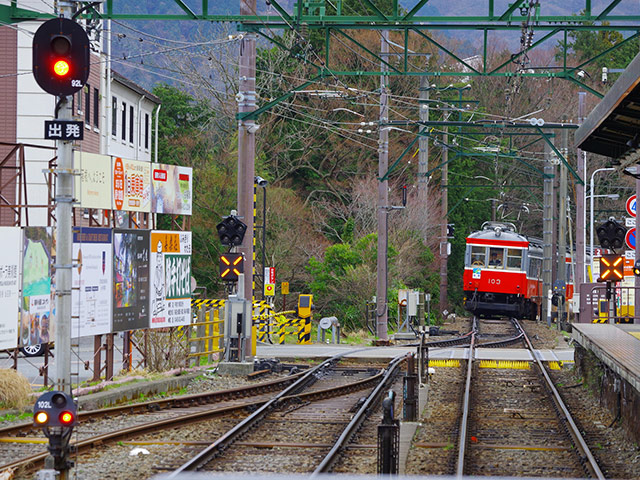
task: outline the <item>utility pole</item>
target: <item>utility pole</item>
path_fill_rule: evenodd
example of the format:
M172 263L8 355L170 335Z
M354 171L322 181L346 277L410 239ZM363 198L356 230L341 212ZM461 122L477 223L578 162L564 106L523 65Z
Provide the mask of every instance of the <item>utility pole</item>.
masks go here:
M567 273L567 218L568 214L567 203L567 167L562 161L559 166L560 172L559 197L558 224L558 268L557 281L566 288L568 278ZM558 328L560 328L563 321L563 317L565 310L566 290L563 290L559 293L563 299L559 302L558 309ZM561 136L562 145L561 152L566 160L568 157L568 129L562 129ZM567 123L567 117L563 116L562 122Z
M421 123L419 132L420 136L418 142L419 147L418 180L418 208L422 208L425 213L425 220L428 213L428 184L429 180L427 176L428 169L429 149L428 137L424 134L428 132L426 124ZM429 122L429 79L425 76L421 76L419 90L419 118L420 122Z
M448 252L447 228L448 196L447 188L448 180L448 127L444 127L443 141L441 186L442 190L441 211L440 251L440 292L439 305L440 313L444 312L447 308L448 304L447 300L448 292L447 268Z
M381 62L380 93L380 108L379 119L380 123L378 147L379 169L377 212L378 237L377 248L377 280L376 303L376 334L379 340L384 342L388 341L388 334L387 330L388 320L387 282L388 274L388 215L389 211L388 198L388 180L381 180L387 176L388 166L388 144L389 130L385 124L388 122L388 99L387 84L388 78L385 74L387 70L385 62ZM381 34L381 58L388 59L389 46L388 42L389 32L385 30Z
M72 226L73 188L74 179L73 172L73 146L71 141L57 140L57 147L58 164L56 170L55 206L56 218L56 262L55 266L56 316L55 342L56 347L55 366L55 383L59 391L70 394L72 387L70 375L71 353L70 337L71 325L72 254ZM59 96L60 106L58 116L59 120L72 120L72 96ZM69 2L59 2L59 14L65 18L71 19L73 12L73 4Z
M239 296L252 302L254 275L254 237L253 198L255 171L255 135L259 127L254 120L238 120L238 165L237 194L238 214L247 227L242 243L237 250L245 255L245 273L242 286L239 281L238 290ZM255 90L256 78L256 46L255 33L245 32L240 44L239 67L239 92L237 97L239 113L250 112L256 110L256 94ZM240 15L255 15L256 9L256 0L240 0Z
M544 171L545 175L543 185L543 252L542 275L543 283L542 296L542 316L541 320L546 320L550 314L548 310L548 295L552 287L552 258L553 236L553 202L555 174L555 167L552 160L551 150L548 144L545 144L545 162Z
M576 268L575 270L576 274L574 290L574 296L579 293L580 285L585 282L585 257L586 239L585 235L586 229L585 221L586 215L585 195L586 181L586 152L579 149L577 151L577 172L579 177L584 181L583 184L576 184ZM584 122L586 93L582 91L578 93L578 123L581 124Z

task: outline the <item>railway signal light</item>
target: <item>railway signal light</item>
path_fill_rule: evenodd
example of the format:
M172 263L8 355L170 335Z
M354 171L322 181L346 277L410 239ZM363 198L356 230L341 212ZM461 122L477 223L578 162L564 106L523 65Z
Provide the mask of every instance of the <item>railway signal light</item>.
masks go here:
M227 281L237 281L239 277L244 271L244 258L242 253L225 253L220 256L220 278Z
M222 245L231 246L237 246L241 245L247 228L248 227L234 215L229 215L222 220L216 227Z
M74 21L62 17L49 20L41 25L36 32L33 39L33 75L39 86L48 93L59 96L71 95L83 88L88 79L90 67L89 48L89 39L84 29Z
M620 249L624 245L626 232L625 228L613 219L611 219L598 226L596 230L601 247L614 250Z
M635 276L640 276L640 260L636 260L633 268L633 272Z
M598 280L600 282L617 282L623 280L624 276L624 256L620 255L603 255L600 259L599 263L600 267L600 276Z
M72 397L64 392L55 391L45 393L38 398L34 407L34 425L45 428L45 436L50 427L58 427L71 428L76 425L77 421L76 415L77 409Z

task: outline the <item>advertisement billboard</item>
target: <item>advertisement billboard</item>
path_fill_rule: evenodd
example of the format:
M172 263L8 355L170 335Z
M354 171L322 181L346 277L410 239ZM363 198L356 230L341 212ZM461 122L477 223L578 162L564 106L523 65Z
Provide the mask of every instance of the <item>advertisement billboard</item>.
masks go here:
M113 235L113 332L147 328L149 325L149 252L150 230L119 230L115 229Z
M0 233L3 247L0 251L0 310L2 314L0 318L0 349L8 349L15 348L18 344L18 326L20 298L20 291L19 278L22 243L22 231L20 227L0 227Z
M124 159L115 156L112 163L113 209L116 210L150 212L151 202L150 167L150 163L140 161Z
M152 199L151 211L155 213L159 213L181 215L192 215L192 168L186 167L153 163L151 167Z
M54 336L53 316L55 311L54 304L55 293L52 287L52 275L51 264L54 257L52 227L24 227L22 258L23 267L21 313L19 346L29 346L49 342Z
M81 208L112 209L112 191L111 156L74 151L75 168L81 171L80 176L76 176L75 185L75 189L76 195L79 199Z
M191 232L157 231L151 231L150 276L150 315L151 319L150 326L154 328L190 324L191 320Z
M106 228L73 227L73 258L78 260L79 267L72 270L72 313L71 338L73 338L111 333L112 293L112 281L113 277L112 262L112 229Z

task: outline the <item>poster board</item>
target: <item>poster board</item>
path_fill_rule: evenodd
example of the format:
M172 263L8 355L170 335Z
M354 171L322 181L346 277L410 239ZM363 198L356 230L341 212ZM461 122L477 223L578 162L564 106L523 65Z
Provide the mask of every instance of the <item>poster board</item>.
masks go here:
M151 207L151 211L155 213L182 215L192 215L192 178L193 180L192 168L180 166L152 163L151 168L152 200Z
M72 313L71 334L73 338L111 333L112 293L113 270L112 265L112 229L106 228L73 227L73 258L77 259L79 266L72 270Z
M0 318L0 350L16 348L18 344L18 337L20 294L20 266L22 243L22 229L18 227L0 227L0 236L2 240L2 249L0 249L0 310L2 314Z
M115 210L150 212L151 202L150 163L141 161L124 159L120 157L114 157L112 162L113 208Z
M149 324L149 252L150 230L123 230L115 229L113 235L113 327L111 331L115 332L147 328Z
M51 265L54 257L52 227L24 227L22 255L22 292L19 346L30 346L48 342L54 338L54 323L53 318L55 311L53 300L55 296Z
M151 327L155 328L180 325L187 325L191 323L191 261L192 243L191 232L159 231L151 231L150 276L150 303Z
M84 208L107 209L112 209L112 178L111 169L111 156L74 151L75 168L80 171L80 175L75 177L75 189L76 195L80 202L80 206Z

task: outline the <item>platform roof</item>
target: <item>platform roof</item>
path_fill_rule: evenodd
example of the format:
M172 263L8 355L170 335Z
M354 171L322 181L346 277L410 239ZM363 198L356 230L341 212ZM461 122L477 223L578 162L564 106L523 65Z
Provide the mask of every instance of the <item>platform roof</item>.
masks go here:
M621 159L625 157L637 157L639 152L637 145L640 134L640 53L630 63L606 95L588 116L580 127L575 133L575 146L585 151L599 154L616 159ZM635 147L627 144L635 139Z

